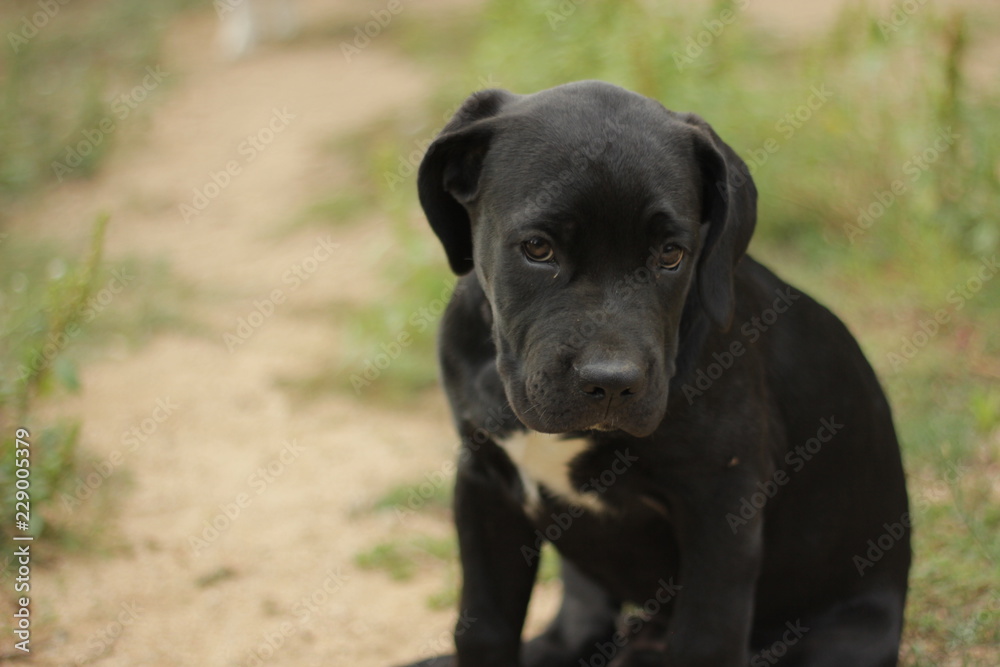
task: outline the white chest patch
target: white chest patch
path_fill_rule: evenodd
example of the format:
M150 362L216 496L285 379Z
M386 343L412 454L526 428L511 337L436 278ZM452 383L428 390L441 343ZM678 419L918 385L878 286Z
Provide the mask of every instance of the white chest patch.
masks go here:
M572 484L569 474L570 462L590 447L590 442L584 438L565 439L559 435L531 431L517 433L499 442L519 471L526 493L525 504L530 509L538 508L540 503L538 486L542 485L549 491L558 495L567 501L594 510L605 509L596 491L581 491Z

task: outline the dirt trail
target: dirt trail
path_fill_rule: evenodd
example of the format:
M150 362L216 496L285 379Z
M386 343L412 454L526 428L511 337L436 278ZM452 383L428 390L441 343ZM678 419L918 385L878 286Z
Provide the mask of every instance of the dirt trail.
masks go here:
M429 74L376 40L349 64L334 41L305 41L280 48L267 47L237 63L223 63L208 46L219 24L211 12L182 17L172 29L163 67L167 81L145 127L141 120L123 130L114 155L94 180L68 182L15 216L24 234L81 237L98 211L111 212L107 258L112 267L124 257L166 259L176 275L199 288L184 309L204 325L209 335L161 334L133 353L118 347L83 370L84 391L59 407L83 420L82 442L104 463L113 462L116 502L110 521L115 548L104 554L66 555L37 569L33 590L37 627L31 662L40 665L343 665L380 667L449 648L454 611L428 611L426 597L442 589L442 576L424 573L405 583L354 566L353 555L392 535L412 532L447 535L446 523L416 516L402 525L391 515L356 515L354 508L451 460L455 439L441 398L425 398L405 413L330 394L305 407L293 405L274 379L309 369L340 343L336 328L303 312L346 298L377 299L392 287L379 280L378 259L392 241L386 221L374 217L347 228L289 230L286 224L303 206L344 185L347 168L322 148L330 136L350 134L381 113L422 104L432 87ZM223 339L278 289L284 300L231 352ZM533 600L532 631L553 610L558 590L550 584ZM316 0L303 4L307 22L354 11ZM212 189L212 176L234 163L239 169L224 188ZM409 13L446 11L448 2L409 7ZM787 1L773 0L773 14L788 18ZM125 437L131 428L152 428L137 441ZM259 150L246 148L250 135L267 144ZM298 284L286 277L297 267L306 272ZM193 191L200 190L209 200L201 211ZM214 522L223 527L215 537L205 526ZM197 551L190 542L195 536L206 540Z
M449 648L453 611L429 612L426 597L444 587L441 576L419 576L404 584L354 566L352 557L380 540L405 531L446 534L446 523L416 517L402 525L391 515L354 516L353 508L452 459L454 440L441 398L424 399L409 412L389 411L348 397L326 396L306 407L295 406L275 384L276 376L306 371L338 343L335 327L301 313L351 296L376 299L390 287L379 282L377 260L391 240L386 222L373 217L346 230L308 229L290 232L285 225L303 206L342 184L344 166L324 156L323 143L335 134L347 134L384 112L421 104L430 88L427 74L376 42L348 64L333 40L264 49L243 61L227 65L206 51L218 24L211 13L182 18L173 29L163 68L169 83L145 130L122 128L131 133L95 180L67 183L19 218L24 233L81 237L98 211L111 212L107 258L112 267L121 257L165 258L179 277L200 289L184 307L208 328L210 335L162 334L135 352L118 351L84 367L82 393L59 407L83 419L82 442L113 474L112 542L122 545L107 553L65 556L36 571L33 604L38 615L32 664L169 665L386 665ZM247 317L278 289L283 299L231 353L222 337ZM211 174L223 171L234 160L240 171L199 211L193 189L210 194ZM274 137L249 160L248 135L266 139ZM331 12L314 2L305 13ZM198 210L184 219L182 202ZM84 500L77 512L93 511ZM142 437L125 436L138 426Z

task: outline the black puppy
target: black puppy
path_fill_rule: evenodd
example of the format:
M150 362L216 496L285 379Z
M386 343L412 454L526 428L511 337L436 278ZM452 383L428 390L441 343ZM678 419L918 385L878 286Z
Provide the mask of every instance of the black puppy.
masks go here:
M444 382L463 443L454 500L464 580L455 655L427 660L424 665L576 667L590 665L881 667L896 664L910 560L909 523L904 477L889 407L872 370L851 335L833 314L744 254L756 222L756 190L745 164L699 116L670 112L654 101L601 82L580 82L525 96L492 89L472 95L429 148L419 171L419 198L456 274L464 274L444 317L439 344ZM561 555L565 597L555 621L541 636L522 645L521 632L544 541L551 541Z

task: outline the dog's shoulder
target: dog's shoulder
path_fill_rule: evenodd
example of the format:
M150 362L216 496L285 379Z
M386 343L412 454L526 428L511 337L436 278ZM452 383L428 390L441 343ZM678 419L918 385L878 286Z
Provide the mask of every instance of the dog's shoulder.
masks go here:
M451 299L442 316L438 340L438 350L443 386L450 402L456 421L494 432L507 432L519 425L510 408L495 364L496 350L491 333L492 319L490 305L474 273L470 273L458 281Z
M842 320L833 312L801 289L785 281L764 265L749 256L744 256L734 276L737 297L737 309L733 324L733 333L751 344L760 343L761 347L768 350L770 359L779 359L790 354L801 364L808 365L808 358L800 356L807 353L812 359L828 350L840 357L862 357L855 339Z
M492 339L490 307L484 292L475 275L470 273L457 281L452 297L443 314L438 339L438 351L446 384L469 372L470 368L492 360L495 356L495 347Z
M822 416L856 413L858 402L870 407L865 413L866 429L877 440L893 442L890 409L875 372L849 328L834 312L799 289L784 281L767 268L749 257L745 257L736 273L737 313L730 336L767 363L762 366L772 399L782 410L784 420L801 421L806 434ZM804 405L826 410L831 414L821 414L802 409ZM794 441L802 439L804 433L792 433L789 437ZM787 410L788 406L799 406L798 410Z
M439 347L442 355L454 351L474 356L489 355L495 352L491 336L492 317L489 303L483 289L474 273L469 273L458 280L450 300L442 317L439 336Z

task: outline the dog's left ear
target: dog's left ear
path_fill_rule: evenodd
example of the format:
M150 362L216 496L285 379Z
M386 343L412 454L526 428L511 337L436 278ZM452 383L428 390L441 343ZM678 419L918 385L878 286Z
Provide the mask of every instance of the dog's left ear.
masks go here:
M517 96L506 91L493 89L478 92L469 97L429 147L420 165L417 180L419 199L429 222L445 249L452 270L459 275L467 273L473 269L471 224L468 209L478 193L482 165L496 130L493 121L505 104Z
M747 250L756 222L757 191L747 165L716 133L703 119L693 114L686 114L682 118L695 129L695 153L701 171L702 187L701 222L708 225L699 260L697 277L699 296L704 308L713 321L722 329L727 329L731 324L735 306L735 299L733 278L735 267Z

